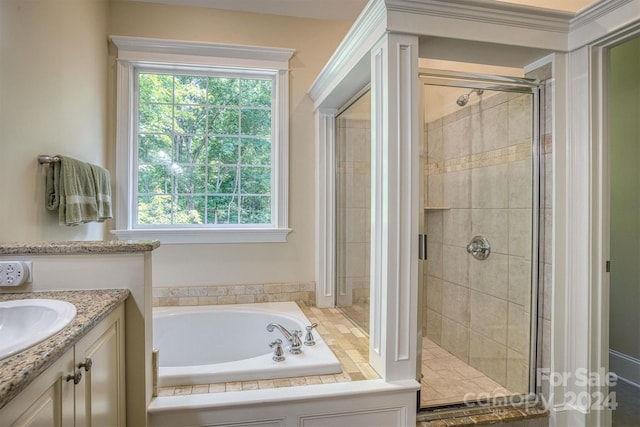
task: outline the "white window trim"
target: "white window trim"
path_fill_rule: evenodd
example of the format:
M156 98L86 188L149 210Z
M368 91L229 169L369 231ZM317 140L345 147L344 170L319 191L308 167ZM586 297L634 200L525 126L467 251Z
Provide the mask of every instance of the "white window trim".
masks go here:
M110 40L118 49L116 69L117 74L116 151L116 210L115 215L116 229L110 232L122 240L143 240L154 239L166 244L213 243L245 243L286 242L288 233L292 231L288 226L288 148L289 126L289 84L288 80L289 60L294 53L293 49L261 47L116 36L111 36ZM277 126L273 140L272 168L274 181L273 192L273 223L265 226L247 226L216 228L170 228L164 227L139 229L133 227L132 211L135 181L133 163L133 142L134 80L136 67L145 66L188 66L227 67L231 69L266 70L277 71L276 86L276 104L274 110Z

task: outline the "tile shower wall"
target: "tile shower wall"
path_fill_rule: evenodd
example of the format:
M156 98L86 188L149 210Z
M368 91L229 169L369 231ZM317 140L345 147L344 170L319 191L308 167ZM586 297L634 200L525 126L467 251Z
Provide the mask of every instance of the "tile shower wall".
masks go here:
M370 271L370 224L371 212L370 208L371 192L371 121L349 118L337 118L336 160L336 180L337 198L336 202L337 228L336 239L337 257L337 304L351 319L355 323L365 331L369 331Z
M427 231L429 248L426 275L423 327L428 338L513 392L528 392L530 335L531 207L531 172L532 108L530 95L503 93L488 94L486 90L481 102L466 107L426 125L427 159L424 171ZM485 235L491 243L491 255L486 261L478 261L466 252L466 246L474 235Z

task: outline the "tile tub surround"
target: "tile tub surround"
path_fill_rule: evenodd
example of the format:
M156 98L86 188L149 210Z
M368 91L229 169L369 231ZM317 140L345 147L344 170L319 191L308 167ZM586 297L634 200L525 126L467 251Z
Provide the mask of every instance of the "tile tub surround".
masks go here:
M152 294L152 306L156 307L165 306L186 306L209 305L238 304L268 302L280 302L293 301L310 305L315 305L315 282L307 283L271 284L239 285L164 287L153 287Z
M72 303L77 309L77 315L69 325L53 336L19 353L0 361L0 408L4 407L8 402L18 394L40 374L68 350L94 326L107 316L128 298L130 292L126 289L107 289L103 290L69 291L54 291L4 294L0 295L0 301L40 298L63 300Z
M111 240L107 241L76 241L56 242L10 243L0 243L0 255L38 255L71 254L104 254L144 252L151 251L159 247L159 241L126 241Z
M378 374L368 365L368 337L355 325L338 310L331 308L320 308L298 303L306 317L312 322L318 323L318 331L340 361L343 372L339 374L252 381L244 381L159 388L158 397L167 396L240 391L323 384L374 379L379 379Z

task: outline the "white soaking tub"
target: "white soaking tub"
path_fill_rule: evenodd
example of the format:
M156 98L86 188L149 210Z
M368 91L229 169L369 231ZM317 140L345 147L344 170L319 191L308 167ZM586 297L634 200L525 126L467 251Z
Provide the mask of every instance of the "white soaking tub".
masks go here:
M317 331L313 330L316 345L312 346L303 345L301 354L296 355L289 353L286 338L276 329L269 333L266 328L269 323L276 321L290 331L295 329L303 331L301 338L304 342L305 328L310 322L294 302L207 306L171 307L158 307L153 309L153 344L159 351L159 387L237 381L243 381L341 373L340 363ZM268 345L277 339L282 339L285 361L279 362L272 361L273 351Z

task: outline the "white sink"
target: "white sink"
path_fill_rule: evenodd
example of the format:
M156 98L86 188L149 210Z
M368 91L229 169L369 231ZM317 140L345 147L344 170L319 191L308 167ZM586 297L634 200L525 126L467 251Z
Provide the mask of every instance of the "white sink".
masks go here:
M25 299L0 302L0 360L11 356L28 348L57 333L70 323L76 317L76 307L69 302L50 299Z

